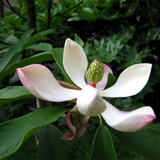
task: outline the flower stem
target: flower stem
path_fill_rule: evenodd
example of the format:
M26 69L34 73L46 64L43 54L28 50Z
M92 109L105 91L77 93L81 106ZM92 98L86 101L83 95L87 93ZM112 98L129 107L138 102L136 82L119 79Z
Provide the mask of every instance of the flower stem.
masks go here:
M100 123L101 124L102 124L102 120L101 115L98 115Z

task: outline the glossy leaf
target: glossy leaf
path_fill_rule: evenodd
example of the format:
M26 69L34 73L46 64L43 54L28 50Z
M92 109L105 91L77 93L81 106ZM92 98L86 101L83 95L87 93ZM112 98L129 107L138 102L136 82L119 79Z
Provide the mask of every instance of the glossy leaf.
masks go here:
M116 160L117 159L113 144L112 138L110 133L106 126L105 126L102 124L100 124L97 130L93 141L91 158L92 160L95 159L95 160L102 159L110 160L112 159Z
M84 45L84 43L80 37L76 34L75 35L75 42L77 42L82 48Z
M73 83L70 79L65 70L63 64L63 49L61 48L57 48L53 49L53 56L54 58L61 70L63 75L65 78L69 83Z
M69 147L69 145L67 141L61 139L61 134L59 130L54 126L52 124L48 124L50 125L45 126L42 131L39 143L37 154L38 155L37 158L38 160L51 159L73 159L73 156L71 151Z
M5 70L0 76L0 82L6 77L12 73L15 72L16 68L24 67L24 66L36 63L39 63L51 60L53 60L53 56L51 52L45 52L38 54L28 58L22 60L14 64Z
M9 86L11 87L7 87L5 88L0 90L0 105L14 101L19 100L25 98L33 97L33 95L27 90L22 86Z
M38 34L33 37L28 37L24 39L21 40L10 48L3 58L0 64L0 73L2 72L5 67L6 67L9 62L19 54L26 48L36 42L40 40L42 40L46 37L41 36L43 35Z
M53 29L50 29L43 31L40 32L38 33L44 36L55 33L55 30Z
M44 126L57 120L61 115L65 113L68 109L66 109L61 107L57 107L53 106L55 107L47 107L33 112L19 118L14 119L6 122L0 125L0 146L1 144L0 151L0 159L4 158L12 154L18 150L22 144L24 142L30 137L37 131Z
M160 146L160 132L154 129L149 127L145 127L145 128L139 131L130 133L123 132L117 131L109 127L110 132L116 137L124 148L125 149L130 152L134 154L138 155L146 159L147 160L152 160L150 159L159 160L160 158L160 154L159 150Z
M116 79L114 75L110 73L108 75L108 81L106 87L107 88L111 87L113 84L114 86L114 84L116 81Z
M5 43L13 45L14 44L18 43L18 41L19 41L17 37L12 35L9 35L4 41Z
M36 51L52 51L52 49L53 49L51 44L47 43L38 43L40 44L35 44L28 47L27 49L32 49Z
M28 29L26 32L23 33L22 38L22 39L25 38L32 36L30 35L36 30L33 28Z

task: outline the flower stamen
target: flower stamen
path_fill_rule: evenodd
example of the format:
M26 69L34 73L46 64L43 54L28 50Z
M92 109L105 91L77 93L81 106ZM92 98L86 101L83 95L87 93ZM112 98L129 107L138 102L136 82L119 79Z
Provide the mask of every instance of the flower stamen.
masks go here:
M103 77L105 71L104 68L103 64L97 59L95 60L91 63L89 68L86 74L87 79L89 79L90 83L90 85L94 87L95 88L97 83L101 81Z

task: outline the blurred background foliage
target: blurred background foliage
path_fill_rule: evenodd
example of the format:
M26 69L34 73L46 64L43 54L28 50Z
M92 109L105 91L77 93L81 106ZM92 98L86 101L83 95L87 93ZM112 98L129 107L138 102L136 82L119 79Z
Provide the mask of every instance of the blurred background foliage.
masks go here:
M84 49L90 63L95 59L98 59L111 67L116 78L126 67L138 63L152 63L153 65L151 76L149 81L145 88L138 95L128 98L114 99L110 100L114 105L122 110L132 110L145 105L152 106L157 117L156 121L160 121L160 82L160 61L159 57L160 51L160 1L142 0L60 0L16 0L16 5L12 5L10 0L1 0L0 2L1 8L6 7L10 9L5 15L1 9L0 29L0 60L5 56L11 47L22 40L26 35L31 36L46 30L49 32L43 40L34 43L23 49L20 55L11 61L9 66L13 67L14 63L23 62L22 60L36 55L40 53L52 51L53 48L63 47L66 38L75 39L75 33L84 41ZM5 104L0 107L0 121L1 123L7 120L27 114L36 108L36 103L34 98L22 100ZM77 145L80 144L91 143L92 138L91 134L96 124L93 124L88 130L84 138L77 141L76 140L71 144L73 151L75 150L78 159L83 159L82 154L89 157L90 148L88 146ZM14 85L21 85L14 70L0 84L1 88ZM53 59L48 61L40 61L53 71L54 75L59 79L63 79L60 69ZM57 124L63 131L65 123L64 119L60 119ZM123 159L123 154L124 150L120 150L118 155L119 159ZM18 159L23 159L23 155L17 153L12 157L20 155ZM51 104L48 102L43 102L46 106ZM66 103L61 104L55 104L58 105L69 105ZM21 151L26 150L22 145ZM118 149L119 143L115 140ZM78 146L79 149L76 149L72 146ZM30 141L34 143L33 137ZM134 159L141 159L136 157L134 155ZM80 154L78 150L83 150ZM72 107L72 103L68 106Z

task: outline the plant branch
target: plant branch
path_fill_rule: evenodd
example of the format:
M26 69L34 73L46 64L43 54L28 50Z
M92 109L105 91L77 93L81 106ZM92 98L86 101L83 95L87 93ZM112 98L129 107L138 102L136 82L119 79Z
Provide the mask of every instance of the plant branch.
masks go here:
M51 21L51 12L50 14L51 10L52 0L48 0L47 13L47 29L51 28L50 27Z
M28 24L30 28L36 28L36 16L35 1L33 0L26 0L28 15Z
M3 0L2 3L3 5L8 8L15 13L21 18L25 21L27 20L20 14L20 13L15 10L9 2L8 0L6 0L6 1L9 6L8 6L5 4L4 4Z
M0 0L0 19L1 17L4 18L4 11L3 6L3 2L2 1L4 0Z
M75 8L79 6L83 1L83 0L80 1L80 2L66 11L62 13L58 13L51 17L51 19L52 19L57 16L62 16L70 11Z

